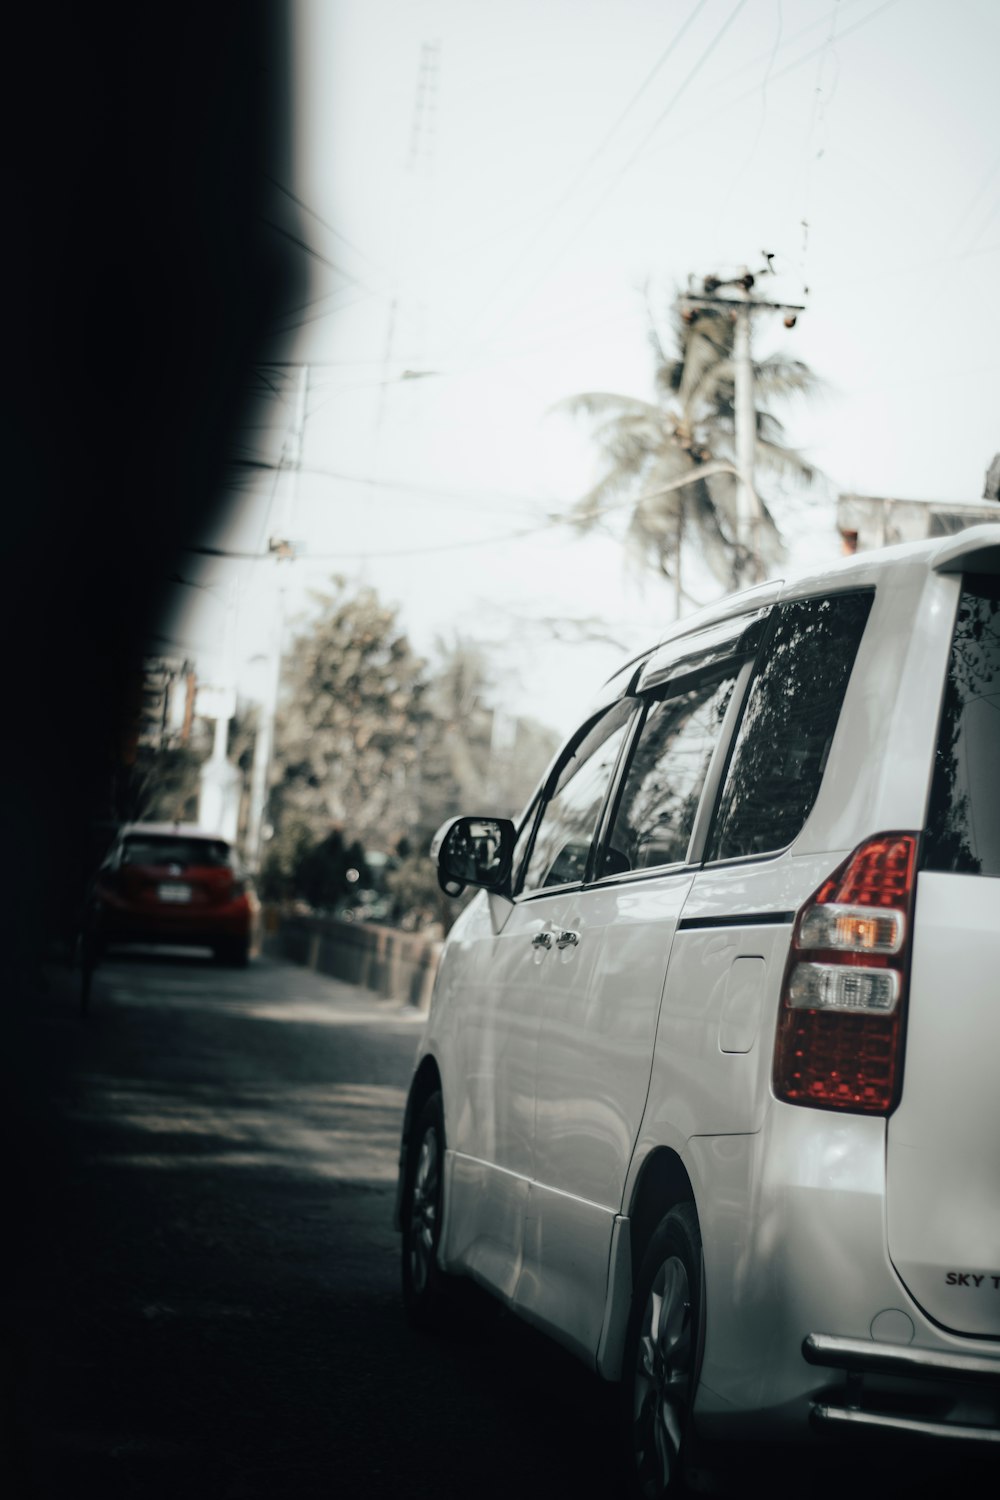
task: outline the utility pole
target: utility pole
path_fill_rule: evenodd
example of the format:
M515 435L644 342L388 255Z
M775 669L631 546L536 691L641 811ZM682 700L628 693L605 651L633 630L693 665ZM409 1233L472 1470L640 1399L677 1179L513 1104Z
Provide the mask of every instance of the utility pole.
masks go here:
M239 595L238 580L234 579L231 584L227 604L223 651L218 685L214 688L215 710L215 726L212 756L200 767L198 821L203 826L218 832L234 843L238 832L241 775L228 759L229 726L236 707L235 666L235 637Z
M758 582L761 576L760 538L762 511L754 480L754 468L757 424L752 355L752 326L754 315L765 312L782 313L786 327L793 328L805 306L766 300L753 293L759 277L773 273L772 257L765 252L766 265L755 273L743 268L738 275L727 280L711 275L704 277L702 293L684 292L678 297L678 306L688 322L698 310L726 310L734 323L733 346L735 436L737 483L737 539L740 573L751 575L743 581ZM725 288L731 288L734 295L718 295Z
M736 305L733 347L735 436L737 479L737 532L739 543L751 560L755 582L760 570L760 510L754 495L754 469L756 425L752 355L751 315L748 304Z
M433 180L436 148L437 99L441 67L441 42L437 38L422 42L401 201L390 264L399 288L390 302L382 364L382 377L372 441L372 473L379 474L382 435L390 387L393 383L392 369L402 324L412 351L407 356L422 374L426 305L420 294L426 279L427 236L418 200L427 184ZM400 378L404 380L415 372L405 372Z
M285 609L285 578L276 574L273 583L274 591L267 685L260 706L251 773L248 825L245 850L247 862L255 872L260 867L266 805L280 687ZM301 467L308 386L308 365L300 369L295 411L279 467L288 471L281 521L281 535L270 535L268 547L278 569L283 561L293 560L298 548L289 538L294 512L298 473Z

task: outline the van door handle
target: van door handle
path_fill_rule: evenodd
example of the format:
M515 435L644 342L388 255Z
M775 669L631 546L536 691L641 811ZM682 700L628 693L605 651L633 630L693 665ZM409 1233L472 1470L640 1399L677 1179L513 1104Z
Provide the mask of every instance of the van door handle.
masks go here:
M544 930L535 934L532 939L532 946L537 949L551 949L553 942L553 936L551 931Z
M556 946L560 949L575 946L579 943L580 937L578 932L571 930L563 930L559 935Z

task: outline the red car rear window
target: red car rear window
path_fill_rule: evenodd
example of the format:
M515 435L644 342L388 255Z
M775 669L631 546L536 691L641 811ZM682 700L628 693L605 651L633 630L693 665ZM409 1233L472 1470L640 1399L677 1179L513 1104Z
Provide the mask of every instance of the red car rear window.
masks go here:
M220 840L198 839L166 836L136 836L125 840L121 859L122 865L174 865L182 867L221 868L230 867L232 863L229 845Z

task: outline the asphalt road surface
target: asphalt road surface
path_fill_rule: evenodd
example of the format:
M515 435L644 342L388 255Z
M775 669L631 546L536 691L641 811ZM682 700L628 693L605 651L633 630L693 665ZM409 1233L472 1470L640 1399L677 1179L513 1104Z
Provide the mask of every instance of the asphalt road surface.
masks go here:
M82 1022L71 977L54 971L18 1041L21 1119L14 1177L22 1255L3 1315L15 1427L8 1494L216 1500L326 1496L615 1495L617 1487L606 1390L576 1361L471 1290L453 1337L429 1340L406 1325L399 1296L399 1239L391 1224L402 1110L423 1017L411 1009L288 965L261 959L245 971L224 970L198 958L112 958L97 971L88 1018Z
M408 1328L398 1293L398 1238L391 1224L401 1116L422 1016L290 965L262 960L240 973L194 958L131 958L108 960L97 973L88 1018L80 1018L72 977L57 970L8 1028L7 1204L15 1210L5 1241L18 1252L5 1279L1 1323L6 1423L3 1492L36 1500L167 1500L309 1500L313 1497L613 1497L621 1494L611 1393L581 1364L470 1287L452 1335L431 1340ZM815 1461L787 1473L769 1467L742 1475L736 1493L798 1494L816 1487ZM884 1480L880 1494L914 1492Z

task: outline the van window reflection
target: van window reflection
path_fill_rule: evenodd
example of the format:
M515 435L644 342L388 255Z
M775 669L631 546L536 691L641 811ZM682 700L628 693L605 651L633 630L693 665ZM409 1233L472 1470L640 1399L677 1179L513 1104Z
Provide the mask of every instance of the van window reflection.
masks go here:
M709 846L708 859L743 857L780 850L796 839L818 795L850 675L872 603L872 592L864 591L792 602L780 608L775 628L753 682L724 785Z

